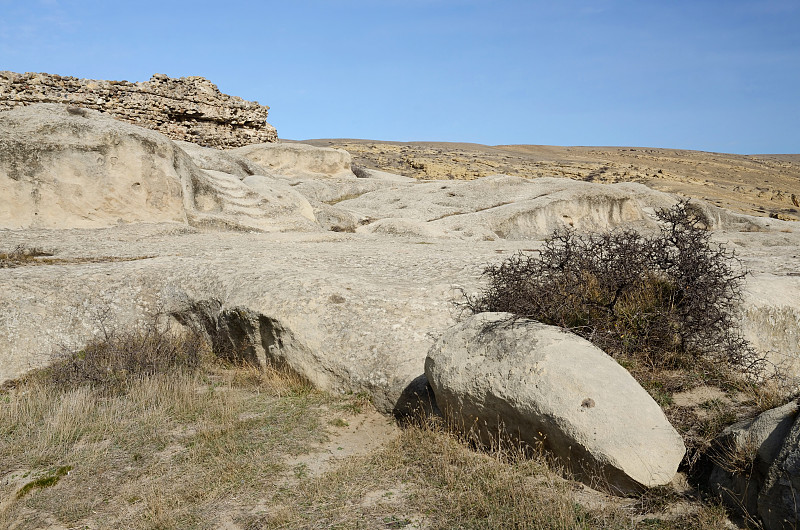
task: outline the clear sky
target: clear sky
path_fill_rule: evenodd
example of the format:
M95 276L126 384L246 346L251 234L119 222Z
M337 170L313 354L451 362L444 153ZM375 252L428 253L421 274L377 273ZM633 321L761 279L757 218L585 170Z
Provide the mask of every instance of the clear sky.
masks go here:
M216 83L223 92L271 106L270 121L286 139L341 137L407 141L416 140L459 141L489 144L616 145L670 147L737 153L800 153L800 0L571 0L553 1L403 0L159 1L0 0L0 70L45 72L86 78L145 81L155 72L173 76L201 75Z

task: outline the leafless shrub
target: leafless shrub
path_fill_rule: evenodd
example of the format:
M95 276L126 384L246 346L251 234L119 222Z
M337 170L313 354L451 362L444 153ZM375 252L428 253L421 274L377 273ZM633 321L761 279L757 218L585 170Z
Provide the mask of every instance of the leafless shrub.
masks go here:
M60 353L46 372L50 379L57 388L68 389L86 385L113 393L124 392L132 380L153 375L177 372L194 372L199 369L210 352L207 342L199 332L188 328L177 329L170 326L166 315L159 313L150 317L138 326L128 330L104 329L103 336L89 341L80 351L68 351Z
M518 253L499 265L489 265L483 273L491 283L477 296L467 296L464 305L470 312L503 311L563 327L589 340L614 357L631 358L652 368L682 368L699 361L722 362L756 373L759 368L754 351L742 336L737 324L737 309L741 300L741 286L746 274L741 262L721 245L711 244L703 213L685 200L656 213L662 224L659 235L646 237L630 230L580 236L572 229L558 230L546 239L544 247L538 254Z

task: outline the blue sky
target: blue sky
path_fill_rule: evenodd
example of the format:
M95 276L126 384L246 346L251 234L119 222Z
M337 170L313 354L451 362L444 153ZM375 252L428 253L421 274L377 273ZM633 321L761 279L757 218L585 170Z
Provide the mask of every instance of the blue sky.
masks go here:
M342 137L405 141L420 140L479 142L484 144L617 145L669 147L738 153L800 153L800 0L634 1L596 0L535 1L403 0L160 1L0 0L0 70L44 72L87 78L145 81L155 72L172 76L201 75L216 83L223 92L271 106L269 121L285 139Z

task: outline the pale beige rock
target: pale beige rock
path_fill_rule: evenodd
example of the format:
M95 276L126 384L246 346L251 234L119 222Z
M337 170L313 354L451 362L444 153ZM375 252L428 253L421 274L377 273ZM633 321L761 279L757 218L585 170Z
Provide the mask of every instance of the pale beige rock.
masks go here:
M245 157L269 170L288 176L299 177L330 178L356 178L351 169L351 157L346 151L329 148L323 148L297 143L267 143L244 146L231 151Z
M290 187L285 181L261 175L253 175L244 178L242 182L248 187L256 191L270 201L270 207L274 211L267 214L271 219L275 219L280 215L298 216L298 214L311 222L316 223L314 211L308 200L302 195ZM302 223L298 227L310 228L310 226Z
M367 222L367 219L360 219L354 214L342 208L332 205L316 201L312 204L313 208L313 213L318 223L326 230L337 232L356 232L358 228L363 222Z
M399 188L377 190L343 202L341 206L374 218L402 218L430 224L432 231L466 239L529 239L542 237L556 228L570 226L582 230L602 230L620 226L646 228L655 228L655 223L644 210L635 193L609 186L578 182L567 179L525 179L500 175L496 175L470 181L451 181L427 182ZM671 197L665 196L662 202L675 201ZM645 195L645 190L636 190L639 195Z
M366 178L394 182L401 182L410 183L417 182L414 178L379 170L364 168L363 171L366 175Z
M319 229L307 202L296 198L291 207L286 200L259 193L232 175L216 171L199 169L185 152L161 134L116 120L95 111L73 110L57 105L34 105L0 113L0 195L3 199L3 207L0 211L0 228L72 228L107 227L122 223L171 221L212 228L243 229L274 231Z
M22 244L54 251L57 264L0 269L0 380L16 377L33 367L42 366L63 343L79 347L97 330L97 308L110 307L112 323L125 327L157 306L177 307L218 298L226 309L254 315L261 341L272 334L261 322L283 330L284 348L263 348L262 358L277 359L327 390L369 392L382 412L404 409L414 391L425 393L424 358L435 336L454 322L457 287L476 291L483 266L521 249L535 248L540 241L503 239L493 231L501 215L487 217L470 229L469 215L482 216L481 208L503 210L499 202L559 202L536 194L569 196L570 181L545 181L542 188L497 176L464 188L440 188L448 182L434 184L376 178L309 176L307 162L297 176L247 174L261 165L238 154L185 147L207 170L200 169L186 152L160 134L118 122L96 112L33 106L1 113L0 150L23 146L22 153L0 157L0 253ZM790 329L770 315L800 297L800 286L792 278L800 272L796 255L800 237L786 224L766 222L750 232L721 223L715 238L732 243L755 273L748 281L759 282L767 274L775 277L749 305L761 315L753 333L771 337L772 347L794 352ZM615 187L604 194L641 205L641 224L650 226L655 200L674 201L670 195L650 195L645 187ZM430 219L456 211L460 202L470 207L472 214ZM144 178L151 179L139 196L127 188ZM131 163L113 165L105 154L117 152ZM553 208L547 222L561 222L561 210ZM616 218L599 210L596 224ZM48 223L34 222L35 212L42 212ZM314 232L325 229L359 234ZM164 186L161 202L154 200Z
M172 139L186 140L208 146L223 147L234 147L256 143L277 142L277 130L266 122L269 107L221 93L215 84L199 76L172 78L162 74L154 74L149 81L141 82L91 80L41 73L18 73L2 71L0 75L0 110L45 103L55 103L100 111L128 123L158 131Z
M768 374L776 371L790 378L796 387L800 388L800 275L788 276L784 275L759 273L750 275L747 279L744 289L742 328L745 337L757 351L761 352L770 364Z
M451 422L468 430L473 428L485 443L490 443L501 430L534 447L541 443L588 483L618 492L627 492L667 484L674 478L685 451L682 438L670 424L659 406L625 369L591 343L566 331L531 320L512 320L509 313L483 313L471 317L444 332L427 354L425 372L440 409Z
M218 171L230 174L243 179L248 176L253 175L259 175L272 176L269 170L244 157L229 150L225 150L203 147L189 142L181 141L175 141L176 145L188 154L194 163L201 169Z
M192 177L200 173L185 154L166 138L155 132L125 124L92 111L69 112L66 107L55 105L41 105L0 113L0 195L3 205L0 209L0 227L11 228L45 227L50 228L99 227L128 222L186 222L184 195L192 186Z
M407 218L384 218L359 227L356 232L394 236L400 236L431 239L453 239L457 237L452 235L443 229L426 222ZM487 234L485 240L494 240L493 234Z
M621 228L648 230L657 229L655 210L671 207L678 199L673 195L654 191L640 184L628 183L605 185L558 178L527 179L503 175L493 175L469 181L432 181L403 186L385 187L342 201L341 206L367 217L379 219L406 219L405 223L392 220L391 225L419 226L421 222L430 225L429 232L465 239L540 239L556 229L568 227L581 231L603 231ZM765 224L764 220L730 213L700 201L695 201L696 208L706 216L710 229L758 229ZM406 234L407 230L392 230L385 233ZM416 232L423 233L421 226Z

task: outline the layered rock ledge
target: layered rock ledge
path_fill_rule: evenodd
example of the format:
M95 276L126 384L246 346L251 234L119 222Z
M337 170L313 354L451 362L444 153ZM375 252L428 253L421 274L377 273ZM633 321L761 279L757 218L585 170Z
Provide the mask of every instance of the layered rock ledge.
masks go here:
M176 78L157 73L147 82L138 82L94 80L40 73L17 73L0 70L0 110L40 103L57 103L104 112L120 120L160 132L172 139L188 141L209 147L230 148L258 143L277 142L277 130L266 121L270 107L221 93L217 86L205 78L196 76Z

